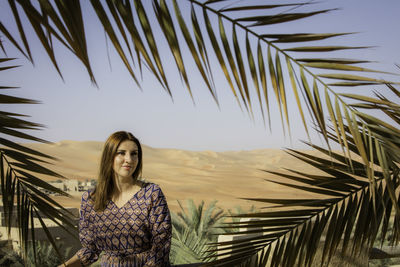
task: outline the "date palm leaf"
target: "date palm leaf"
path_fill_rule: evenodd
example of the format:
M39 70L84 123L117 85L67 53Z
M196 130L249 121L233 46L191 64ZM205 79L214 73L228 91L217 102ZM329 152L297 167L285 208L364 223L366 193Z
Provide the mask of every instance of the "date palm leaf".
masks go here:
M22 256L26 259L30 245L35 252L37 250L33 242L28 241L35 237L35 223L38 219L42 226L46 227L44 222L38 214L45 214L48 219L50 219L72 235L76 237L75 217L64 207L47 195L46 191L63 195L68 196L68 194L43 180L42 174L60 178L65 178L44 166L44 163L51 164L57 159L51 156L27 147L10 140L12 138L18 138L21 140L37 141L46 143L47 141L35 137L29 134L20 132L19 130L36 130L41 129L42 125L18 118L19 117L26 117L26 115L14 113L10 113L6 111L0 111L0 116L2 124L0 131L4 134L0 141L0 166L1 196L5 221L5 225L8 230L8 237L10 238L12 227L16 227L19 231L19 240ZM0 102L4 104L36 104L40 102L34 100L17 97L6 94L0 94ZM12 59L2 58L0 62L7 63ZM2 74L5 71L10 68L5 67L0 70ZM53 236L49 235L50 241L54 244Z
M350 148L355 155L350 159L339 153L308 143L313 148L321 152L324 157L289 149L288 153L319 170L318 174L286 169L280 172L265 170L279 178L267 179L267 181L312 193L318 193L314 199L293 199L245 198L249 200L265 203L268 211L264 212L241 214L236 217L255 219L249 221L230 224L224 227L240 227L248 230L234 233L240 236L244 233L256 235L249 238L245 237L231 242L218 242L218 255L226 257L213 262L213 266L228 266L232 262L240 262L246 253L253 252L252 257L258 260L257 266L264 266L260 259L265 260L273 266L277 264L286 264L283 266L309 266L314 260L315 253L320 243L322 253L320 261L328 264L336 252L357 257L364 249L372 247L379 230L384 240L390 224L393 228L391 241L394 245L399 239L399 225L395 225L399 221L398 199L396 193L399 189L400 183L398 159L393 154L399 154L399 143L391 143L394 147L390 152L386 149L378 130L387 130L394 140L400 140L398 125L391 125L369 115L360 114L359 118L365 118L374 127L367 131L362 128L363 124L357 121L353 126L353 131L357 130L360 137L358 141L352 138L350 127L344 125L345 132ZM366 153L368 167L359 152L358 145L363 145ZM392 102L381 101L382 109L389 109L396 105ZM370 104L378 101L374 99L353 96ZM328 137L337 142L336 134L329 132ZM241 266L252 266L243 260ZM265 242L265 246L258 246L256 242ZM249 242L254 242L254 248L250 248ZM228 253L224 252L228 248L232 250ZM301 251L294 256L293 251ZM283 242L287 248L281 247ZM362 144L355 144L361 140ZM350 168L349 159L353 168ZM330 194L334 197L327 198ZM386 166L385 170L380 166Z

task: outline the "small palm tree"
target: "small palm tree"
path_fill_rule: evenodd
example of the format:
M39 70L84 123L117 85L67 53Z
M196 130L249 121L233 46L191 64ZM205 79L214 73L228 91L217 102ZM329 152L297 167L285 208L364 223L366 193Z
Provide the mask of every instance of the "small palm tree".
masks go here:
M217 201L212 201L206 208L203 200L197 207L192 199L188 199L187 202L187 212L183 207L180 201L178 201L181 211L177 213L172 213L172 223L173 229L171 255L171 259L173 263L178 264L191 263L214 260L215 252L209 252L208 244L212 242L215 243L219 234L224 231L220 227L224 219L224 211L216 206Z
M35 241L36 251L31 248L28 252L28 266L47 267L52 267L57 266L63 263L63 262L59 257L53 246L49 242L39 241ZM67 247L64 251L63 259L67 259L70 255L71 247ZM60 251L63 245L58 243L58 248Z
M18 253L14 251L14 250L7 246L8 244L8 240L2 240L0 243L0 266L19 267L20 267L24 266L24 262L23 260Z

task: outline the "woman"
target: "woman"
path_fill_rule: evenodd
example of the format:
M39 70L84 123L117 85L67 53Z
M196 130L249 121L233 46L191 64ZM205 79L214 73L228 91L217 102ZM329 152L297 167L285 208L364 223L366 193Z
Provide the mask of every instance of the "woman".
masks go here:
M159 186L155 184L145 182L138 180L142 170L142 149L138 140L129 132L120 131L112 134L105 143L101 159L98 183L94 191L85 192L82 197L79 226L79 238L83 247L71 259L66 262L66 266L86 266L98 260L99 255L102 251L101 266L158 267L169 266L169 256L171 237L171 226L170 215L166 200Z

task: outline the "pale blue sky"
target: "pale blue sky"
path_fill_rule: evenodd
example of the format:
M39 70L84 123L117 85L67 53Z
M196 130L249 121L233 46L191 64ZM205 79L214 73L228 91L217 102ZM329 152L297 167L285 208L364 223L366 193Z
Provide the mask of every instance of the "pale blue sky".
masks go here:
M110 48L111 72L106 52L104 34L94 21L87 27L90 55L99 88L92 86L89 77L81 63L64 49L57 49L57 58L66 82L63 82L35 40L33 45L34 67L18 54L5 42L9 57L18 57L14 64L19 64L23 67L2 73L1 84L22 87L11 94L41 100L42 105L8 106L10 112L30 114L32 121L47 125L45 130L37 132L37 136L55 142L61 140L95 140L104 141L107 136L114 131L124 129L133 132L144 144L159 148L174 148L190 150L213 150L217 151L291 147L297 148L302 147L298 140L306 138L299 118L294 116L292 122L292 145L288 138L283 138L278 111L272 111L273 132L264 127L260 114L256 111L256 121L250 120L247 114L241 112L224 80L218 78L219 72L215 73L217 89L220 102L220 109L216 106L197 73L190 73L194 78L192 82L195 106L173 67L167 67L170 84L173 89L174 103L150 73L144 72L141 92L130 77L114 51ZM320 2L317 6L322 8L338 6L341 10L284 26L302 32L360 32L356 35L337 39L351 45L369 45L378 47L367 50L350 52L346 55L352 58L375 60L380 62L367 66L388 71L400 73L393 63L400 63L400 32L398 28L399 22L400 0L337 0ZM13 29L10 23L11 19L4 0L0 5L1 21ZM88 12L88 2L84 2L83 11ZM365 88L356 88L353 92L362 93ZM292 104L290 108L291 113L298 113ZM286 31L275 27L271 31Z

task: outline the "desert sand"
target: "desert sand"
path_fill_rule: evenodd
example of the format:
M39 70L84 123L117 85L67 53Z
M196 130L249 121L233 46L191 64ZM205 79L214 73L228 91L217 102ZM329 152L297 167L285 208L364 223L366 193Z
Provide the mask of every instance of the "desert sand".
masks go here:
M285 151L277 149L270 149L247 151L231 151L225 152L203 151L188 151L173 149L160 149L143 145L144 160L143 169L143 179L159 184L167 198L170 209L175 212L179 210L178 200L184 204L187 199L191 198L197 203L204 200L206 204L214 200L218 201L217 206L226 209L240 205L245 210L254 205L259 208L266 205L261 203L242 199L240 198L306 198L312 195L283 186L265 180L265 179L280 180L285 179L268 173L262 170L277 171L282 171L284 167L311 173L316 172L312 167L289 155ZM82 181L95 179L103 143L92 141L61 141L53 144L41 144L33 143L24 145L57 158L52 165L48 165L51 169L61 174L67 179L76 179ZM69 198L65 197L53 197L65 207L79 207L81 191ZM44 180L49 181L59 179L54 177L44 176L39 176ZM316 154L315 150L308 153Z

